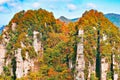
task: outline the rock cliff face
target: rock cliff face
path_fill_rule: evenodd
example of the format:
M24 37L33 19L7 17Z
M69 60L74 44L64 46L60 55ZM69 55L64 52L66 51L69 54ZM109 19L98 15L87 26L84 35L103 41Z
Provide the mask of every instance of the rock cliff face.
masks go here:
M84 50L83 45L84 47L83 43L83 39L84 31L83 30L79 30L78 35L78 36L80 39L80 41L77 45L77 53L76 60L76 64L75 68L76 66L75 71L76 69L75 76L75 80L85 80L84 75L85 64L84 55L83 48Z
M23 42L20 43L21 47L21 48L19 48L13 51L16 62L14 69L15 68L16 68L14 72L13 71L12 67L10 70L11 70L11 75L14 75L12 74L16 75L17 78L20 78L27 75L30 71L34 71L39 69L37 69L38 67L39 66L35 66L34 63L38 61L35 59L31 59L29 55L29 52L26 51L25 54L25 59L23 59L22 52L22 48L25 48L26 48L26 47ZM10 65L12 62L12 58L8 56L7 58L6 56L6 52L7 52L5 45L5 44L9 43L10 38L8 36L7 32L5 32L6 30L3 31L7 34L4 34L3 37L3 41L0 45L0 55L1 53L0 60L0 74L4 73L3 72L3 67L6 66ZM42 55L42 45L41 40L40 42L37 38L37 34L41 34L39 32L35 31L33 31L33 46L35 50L35 51L39 56ZM16 29L16 23L12 23L12 31L15 31ZM6 57L6 59L4 58Z
M37 54L38 53L42 50L42 45L41 40L40 42L37 38L37 35L42 38L42 37L41 33L37 32L38 31L34 31L33 34L33 46Z
M106 80L110 79L115 80L119 80L119 77L118 77L120 69L119 64L119 48L120 46L118 46L120 43L120 41L116 41L117 38L116 35L120 35L119 32L119 29L112 24L111 23L110 21L103 16L104 15L96 11L92 10L88 12L87 11L83 14L82 18L80 18L77 24L80 30L82 28L84 31L83 37L84 35L84 40L82 41L81 40L79 41L83 43L78 43L77 45L76 66L78 65L80 67L76 67L76 69L78 72L74 74L80 74L79 75L77 75L76 80L86 80L84 79L91 80L91 79L96 80L98 78L100 80ZM84 46L83 49L81 44L85 45ZM82 53L82 55L77 55L79 54L77 53ZM116 31L119 33L117 33L113 32ZM82 75L81 77L80 72ZM80 58L77 57L79 56ZM79 52L78 51L79 48ZM114 28L114 31L113 30Z
M16 60L16 77L19 78L20 78L27 75L30 71L36 71L35 68L36 68L34 63L36 62L36 59L30 59L29 55L28 54L30 53L26 52L25 55L25 60L23 60L21 49L22 48L18 48L15 54ZM33 33L33 46L38 56L39 55L43 53L38 51L42 51L41 41L38 41L37 36L38 33L39 35L39 32L35 31ZM23 49L25 46L22 46Z
M26 54L26 60L23 60L21 53L21 49L20 48L16 51L15 55L16 59L16 77L19 78L20 78L27 75L31 69L32 70L34 67L34 60L29 58L28 52L26 52L25 56Z
M107 63L105 58L101 58L101 80L104 80L102 79L107 80L107 73L109 68L109 64Z
M96 64L95 66L96 61L94 61L92 65L89 61L88 72L88 78L86 79L91 80L91 76L93 75L93 76L97 73L95 72L96 68Z
M4 45L0 44L0 74L2 74L3 70L3 68L5 64L4 61L5 63L5 56L6 50Z
M112 58L113 56L113 71L114 69L113 78L115 80L119 80L119 71L116 71L120 69L120 68L119 64L120 66L119 61L118 63L115 59L115 56L120 56L120 55L115 55L113 54Z

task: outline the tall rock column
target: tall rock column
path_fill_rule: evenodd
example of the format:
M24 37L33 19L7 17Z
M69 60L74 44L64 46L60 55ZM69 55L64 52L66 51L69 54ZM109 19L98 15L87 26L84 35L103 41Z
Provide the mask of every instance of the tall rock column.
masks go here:
M19 78L23 77L24 73L23 71L25 70L23 70L24 64L23 66L23 61L21 53L21 48L17 48L19 49L17 50L15 55L16 59L16 77Z
M92 65L89 61L88 72L88 79L86 80L90 80L92 74L94 77L96 73L95 74L96 64L95 66L96 61L94 61Z
M6 51L4 45L0 44L0 75L3 71L3 68L5 59L5 55Z
M101 58L101 80L107 80L107 74L109 67L109 63L107 63L105 58Z
M37 31L34 31L33 34L33 45L34 49L37 54L38 57L42 59L43 55L43 50L42 43L40 39L42 38L42 34ZM37 58L36 58L34 62L35 64L33 71L35 71L35 72L39 70L39 64L38 66L39 62Z
M102 56L103 53L104 55L104 48L101 52L101 64L100 62L101 66L101 78L99 79L103 80L107 80L107 74L109 70L110 72L110 64L107 60L107 57L109 56ZM103 36L101 40L101 43L104 42L106 43L104 45L105 47L109 44L105 42L107 39L107 35L103 34ZM102 45L101 47L103 47ZM106 54L107 54L107 53L106 52Z
M118 80L119 75L117 69L118 71L120 67L119 66L118 62L116 62L115 57L116 56L120 56L118 55L113 55L115 54L112 55L113 59L113 72L114 70L113 74L113 78L114 80Z
M39 35L39 37L42 37L38 34L41 34L39 32L35 31L33 33L33 38L34 42L33 40L33 46L37 54L39 50L40 52L41 48L41 40L40 42L37 38L37 35Z
M80 41L77 45L77 51L76 62L75 71L76 69L75 76L74 80L85 80L84 75L85 63L83 49L84 45L83 44L83 39L84 31L83 30L79 30L78 35L78 36L80 39Z

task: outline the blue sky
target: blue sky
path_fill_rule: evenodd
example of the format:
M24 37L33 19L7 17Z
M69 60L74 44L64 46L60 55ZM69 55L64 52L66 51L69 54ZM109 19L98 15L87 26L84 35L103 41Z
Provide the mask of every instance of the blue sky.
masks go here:
M80 17L86 10L95 9L104 13L104 14L109 13L115 13L120 14L120 0L0 0L0 26L3 25L7 25L16 12L18 12L22 10L35 9L37 9L42 8L54 13L55 18L59 18L61 16L66 16L68 18L73 18Z

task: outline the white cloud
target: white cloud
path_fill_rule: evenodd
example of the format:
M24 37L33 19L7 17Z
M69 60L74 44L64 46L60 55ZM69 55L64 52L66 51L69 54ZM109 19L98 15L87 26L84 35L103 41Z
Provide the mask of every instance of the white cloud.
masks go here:
M4 9L4 7L2 6L0 6L0 11L1 13Z
M36 2L31 5L35 8L39 8L40 6L39 2Z
M2 6L0 6L0 13L8 13L9 11L9 10Z
M76 10L78 8L73 4L68 4L67 7L69 10Z
M91 3L87 3L87 8L96 8L97 6L95 4Z
M0 4L2 4L10 1L11 0L0 0Z
M14 7L18 6L17 3L13 2L14 3L9 3L9 5Z

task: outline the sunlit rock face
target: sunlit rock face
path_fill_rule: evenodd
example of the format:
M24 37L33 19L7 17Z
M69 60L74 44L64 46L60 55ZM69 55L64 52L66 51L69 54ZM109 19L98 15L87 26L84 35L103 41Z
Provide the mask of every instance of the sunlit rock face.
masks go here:
M16 23L12 23L12 31L15 31L17 24Z
M69 59L69 68L72 69L73 67L72 61L73 60Z
M40 38L41 36L41 34L39 32L35 31L33 33L33 46L36 52L38 53L41 49L42 48L41 41L39 39L38 41L37 34Z
M42 34L41 33L37 31L33 31L33 47L34 49L37 54L37 57L38 55L41 59L43 55L43 50L42 41L39 39L42 38ZM38 60L36 59L34 59L34 68L33 66L32 71L36 72L37 71L39 70Z
M21 51L20 47L17 51L16 56L15 54L16 60L16 76L17 78L21 78L22 77L24 73L22 72L24 71L23 68L24 67L23 64L23 60L21 55Z
M119 70L120 69L119 64L119 63L115 61L115 56L120 56L118 55L114 55L112 56L113 58L113 69L114 71L113 76L114 80L118 80L119 73L117 72L119 71L115 71L115 69Z
M101 58L101 80L107 80L107 74L109 67L109 63L105 61L107 60L105 58Z
M33 31L33 46L35 51L39 57L42 57L43 55L43 51L42 40L41 42L40 38L42 38L42 34L37 31ZM38 38L39 38L40 39L38 39Z
M80 41L77 45L77 53L76 60L76 64L75 68L76 66L75 71L76 69L75 76L75 80L85 80L84 75L85 63L83 49L83 45L84 47L83 43L83 39L84 31L83 30L79 30L78 35L79 38L80 36Z
M37 59L31 59L28 52L25 53L25 60L23 60L22 53L21 52L21 48L17 49L17 50L15 54L16 60L16 77L19 78L20 78L27 75L30 71L34 71L38 70L38 66L34 64L38 63L37 62ZM41 40L40 42L37 38L37 34L38 36L39 32L35 31L32 33L34 34L33 37L33 46L38 56L40 56L38 55L42 53L43 52L38 52L42 49ZM21 47L24 48L26 47L23 43L22 41L21 43Z
M32 70L34 67L34 60L29 58L28 52L27 51L25 55L26 55L25 60L24 61L21 54L21 50L20 47L17 51L16 56L15 54L16 60L16 77L19 78L20 78L27 75L31 69Z
M0 75L3 71L3 68L5 60L5 55L6 51L4 45L0 44Z
M94 61L92 65L89 61L88 72L88 79L86 80L90 80L91 76L91 74L94 74L95 76L96 64L95 66L96 61Z

